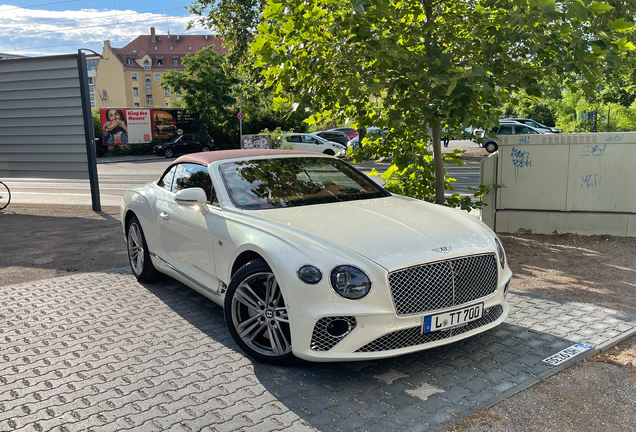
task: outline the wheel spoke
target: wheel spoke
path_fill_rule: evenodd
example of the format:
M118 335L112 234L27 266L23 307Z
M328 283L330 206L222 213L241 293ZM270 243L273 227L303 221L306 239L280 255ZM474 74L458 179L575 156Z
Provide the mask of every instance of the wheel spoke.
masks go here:
M247 306L251 308L259 313L261 313L259 306L265 304L264 300L257 294L254 291L248 283L245 282L239 286L236 291L236 294L242 298L237 299ZM241 301L243 298L245 302Z
M236 292L235 299L237 301L254 311L258 314L263 314L259 307L262 303L262 301L246 284L239 287Z
M266 325L260 321L261 315L256 315L241 323L237 327L237 331L240 337L246 342L251 342L255 338L262 332Z
M272 274L270 274L267 279L266 284L266 305L272 305L270 304L277 305L274 302L279 291L275 276Z
M273 326L268 326L268 330L269 334L272 351L274 355L281 355L286 353L289 344L284 334L278 325Z
M136 225L132 224L134 225L131 225L130 230L131 237L133 241L135 246L139 247L140 245L139 239L138 238Z
M138 271L142 271L143 270L144 258L143 250L141 250L137 257L137 265Z

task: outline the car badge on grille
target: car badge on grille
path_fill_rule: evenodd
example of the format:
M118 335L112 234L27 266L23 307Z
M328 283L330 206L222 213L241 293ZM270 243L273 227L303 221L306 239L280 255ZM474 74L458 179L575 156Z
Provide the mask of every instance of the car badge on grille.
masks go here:
M435 248L437 249L432 249L432 251L444 253L448 253L451 249L451 246L442 246L444 247Z

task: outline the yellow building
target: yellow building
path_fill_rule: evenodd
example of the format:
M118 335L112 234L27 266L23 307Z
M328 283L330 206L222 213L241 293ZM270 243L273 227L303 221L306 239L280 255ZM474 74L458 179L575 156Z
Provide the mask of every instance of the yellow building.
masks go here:
M182 57L211 45L217 53L226 53L228 49L222 48L222 39L209 35L157 35L154 27L150 27L150 35L141 35L122 48L111 47L109 40L104 41L104 47L94 83L95 87L95 102L98 107L167 107L180 100L181 96L159 86L163 75L172 70L183 70Z

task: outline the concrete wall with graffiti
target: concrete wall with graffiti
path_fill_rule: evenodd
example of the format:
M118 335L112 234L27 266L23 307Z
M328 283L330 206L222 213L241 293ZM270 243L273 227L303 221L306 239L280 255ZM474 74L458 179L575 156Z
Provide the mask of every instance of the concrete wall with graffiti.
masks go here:
M482 184L498 184L506 186L486 196L485 201L488 205L483 213L483 220L498 232L554 233L561 232L588 234L606 234L636 237L636 132L624 133L602 133L535 135L513 135L500 138L498 152L482 161Z

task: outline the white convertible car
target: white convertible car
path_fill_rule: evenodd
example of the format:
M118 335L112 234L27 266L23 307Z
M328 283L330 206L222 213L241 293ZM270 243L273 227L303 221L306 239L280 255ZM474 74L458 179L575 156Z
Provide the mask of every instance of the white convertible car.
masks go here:
M374 359L400 355L458 341L498 326L508 314L507 291L512 274L497 236L479 220L459 211L386 192L379 177L368 177L337 158L318 154L278 150L233 150L193 154L180 157L167 169L158 181L128 190L123 197L122 216L131 267L138 281L153 281L160 272L173 277L224 307L226 323L237 344L254 359L271 363L284 363L295 357L315 361L341 361Z

